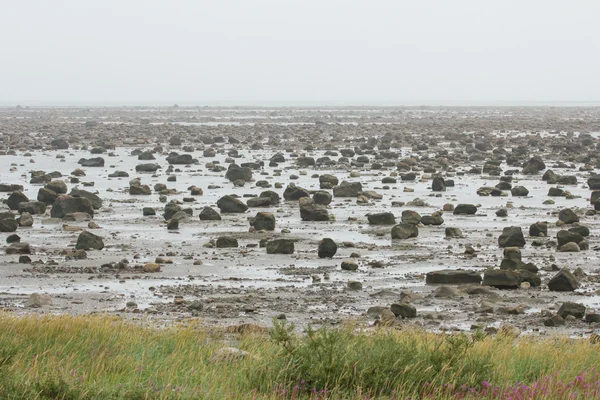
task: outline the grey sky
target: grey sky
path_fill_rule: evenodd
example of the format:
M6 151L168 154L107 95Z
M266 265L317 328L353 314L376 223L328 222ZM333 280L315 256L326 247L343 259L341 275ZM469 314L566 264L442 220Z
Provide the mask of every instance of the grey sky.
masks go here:
M367 0L35 0L16 1L0 0L0 104L173 104L346 104L485 103L538 101L600 101L600 0L521 0L517 1L457 0L433 1Z

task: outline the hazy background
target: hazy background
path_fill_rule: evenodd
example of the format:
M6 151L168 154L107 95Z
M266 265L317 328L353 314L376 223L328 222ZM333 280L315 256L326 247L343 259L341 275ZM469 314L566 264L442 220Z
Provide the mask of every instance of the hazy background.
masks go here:
M165 104L234 105L369 104L393 105L408 104L487 104L535 102L600 102L600 0L527 0L511 1L459 0L417 1L381 0L212 0L0 0L0 105L78 105Z

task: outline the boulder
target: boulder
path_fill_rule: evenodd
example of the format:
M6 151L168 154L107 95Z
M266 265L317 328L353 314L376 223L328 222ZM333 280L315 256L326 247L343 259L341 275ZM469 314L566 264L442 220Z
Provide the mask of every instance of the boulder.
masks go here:
M283 196L286 201L294 201L304 197L310 197L310 195L308 191L307 190L297 186L293 184L289 184L286 188L284 192Z
M595 174L597 175L593 175L588 178L587 183L590 190L600 190L600 174Z
M313 199L309 197L304 197L299 200L300 216L303 221L329 221L329 215L327 209L323 206L317 205Z
M318 258L332 258L336 254L338 247L336 243L332 239L328 238L323 238L325 239L320 240L318 246Z
M526 188L522 186L516 186L512 188L511 191L512 196L528 196L529 192L530 191Z
M346 260L342 261L341 265L341 269L343 270L350 271L354 271L358 270L358 264L355 260L351 259Z
M537 237L541 236L546 237L548 234L548 226L546 222L537 222L533 224L532 224L529 229L529 235Z
M102 157L95 157L97 158L93 158L87 159L83 158L78 161L78 165L79 164L84 167L104 167L105 161Z
M339 181L337 177L333 175L328 174L324 174L319 176L319 179L320 189L331 189L335 186L338 185Z
M259 197L262 198L268 198L270 202L270 205L275 205L279 203L280 201L280 197L278 193L270 190L268 190L260 193Z
M0 192L7 192L11 193L17 191L23 191L24 189L23 185L15 184L6 184L2 183L1 185L0 183Z
M579 243L572 242L568 242L561 246L560 245L559 251L562 252L578 252L581 250L578 244Z
M229 181L234 182L240 180L247 182L252 180L253 174L251 169L247 167L241 167L236 164L230 164L227 171L225 176Z
M580 319L584 318L585 313L587 308L582 304L571 302L566 302L562 304L557 313L560 316L565 319L570 315L574 316L576 318Z
M421 220L421 216L418 212L411 210L404 210L401 215L401 220L403 223L415 225L419 224Z
M236 238L227 236L222 236L217 238L216 243L216 247L219 248L237 248L238 246L238 242Z
M217 200L217 205L222 213L243 213L248 210L248 206L238 199L230 196L226 195Z
M259 230L267 230L271 231L275 229L275 217L272 213L266 212L258 212L254 218L250 219L250 224L254 229Z
M253 197L248 199L246 203L248 207L270 207L271 205L271 199L267 197Z
M109 178L118 178L129 177L129 175L127 172L123 171L116 171L108 175Z
M501 196L503 192L499 189L495 187L489 187L485 186L478 189L477 190L477 194L480 196L495 196L493 197Z
M523 165L523 174L529 175L538 173L546 168L546 166L540 156L534 156L528 161Z
M416 237L418 236L418 230L417 226L409 223L402 222L392 228L391 233L392 239L406 239Z
M392 304L390 308L390 309L394 314L396 317L407 318L414 318L418 315L416 309L413 305L405 303L401 303L399 304Z
M579 222L579 218L575 213L574 211L568 208L560 210L559 215L558 217L560 221L564 222L566 224L570 224L574 223Z
M294 250L294 241L289 239L278 239L267 242L266 246L266 250L267 254L293 254Z
M20 202L18 210L19 214L26 213L33 214L31 215L44 214L46 211L47 205L43 202L39 201L31 201L27 202Z
M103 238L92 233L87 231L83 231L78 237L77 242L75 248L77 249L88 250L92 249L101 250L105 247L104 246Z
M58 196L59 195L55 192L49 189L45 188L40 188L38 192L37 199L39 201L43 202L47 205L52 205L55 201Z
M217 221L222 219L220 215L217 211L210 207L207 206L203 208L199 214L199 219L202 220Z
M432 271L426 274L426 284L468 284L472 283L477 284L481 283L482 280L481 273L475 271L463 270L446 270Z
M53 180L49 182L44 186L44 187L58 194L66 194L67 192L67 186L65 182L60 180Z
M101 198L97 195L88 191L76 188L73 188L69 194L70 195L74 197L83 197L89 199L94 209L97 210L101 208L103 204Z
M172 165L184 165L193 164L197 162L197 160L193 159L192 155L188 154L183 154L171 153L166 159L167 162Z
M362 184L359 182L352 182L342 181L341 183L333 188L333 193L334 197L357 197L362 190Z
M52 206L51 211L51 218L64 218L67 214L78 213L84 213L88 214L93 217L94 213L94 209L91 202L87 198L81 197L77 198L67 195L62 195L57 198Z
M317 191L315 191L313 195L313 199L317 205L329 205L332 201L332 197L331 193L321 190Z
M5 248L5 252L7 255L24 254L31 254L31 249L29 243L14 242Z
M445 182L443 178L439 176L434 176L432 182L432 191L441 192L439 191L444 191L446 190L446 186Z
M154 163L147 163L143 164L140 164L135 167L136 172L153 173L155 173L158 169L162 168L158 164ZM112 177L115 177L116 172L114 173ZM121 175L117 176L120 177L124 177Z
M147 185L142 185L137 182L133 182L135 183L130 183L129 192L130 195L151 195L152 193L151 188Z
M451 227L446 227L445 230L445 237L450 238L455 238L462 237L463 235L461 230L459 229L461 228Z
M488 286L492 286L501 289L517 289L520 285L521 281L519 273L515 271L505 270L501 270L489 269L484 272L484 275L482 285Z
M12 210L18 210L20 203L29 201L28 197L22 192L20 191L14 191L16 192L12 192L6 201L7 206Z
M476 214L478 209L475 205L469 204L458 204L454 209L453 214L456 215L460 215L464 214L468 215L472 215Z
M579 243L585 239L579 233L566 230L560 230L557 234L557 242L558 248L562 247L564 245L570 242Z
M13 219L1 219L0 222L0 232L15 232L17 229L19 225L17 221Z
M524 247L526 243L523 234L521 227L510 226L512 227L504 227L503 231L498 240L499 247Z
M396 220L394 214L390 212L381 212L383 213L368 214L367 217L370 225L394 225L396 224Z
M439 215L424 215L423 217L422 215L420 222L424 225L431 225L438 226L443 224L444 223L444 219Z
M548 282L548 286L549 290L554 291L573 291L577 289L580 285L578 281L575 277L570 271L566 269L562 269Z
M23 212L17 221L19 225L20 226L25 227L29 227L33 226L34 220L33 221L33 216L28 212Z

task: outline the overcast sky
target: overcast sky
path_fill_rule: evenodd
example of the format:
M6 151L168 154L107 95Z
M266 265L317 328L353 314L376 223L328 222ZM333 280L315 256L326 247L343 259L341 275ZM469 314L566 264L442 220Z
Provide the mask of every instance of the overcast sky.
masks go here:
M124 104L272 105L317 104L413 104L557 102L600 101L600 1L596 0L442 0L435 1L363 0L0 0L0 104L97 104L117 105Z

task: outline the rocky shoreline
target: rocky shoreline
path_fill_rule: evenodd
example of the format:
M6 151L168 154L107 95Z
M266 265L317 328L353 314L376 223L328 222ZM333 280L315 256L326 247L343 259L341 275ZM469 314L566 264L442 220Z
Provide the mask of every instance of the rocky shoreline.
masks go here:
M599 151L600 107L448 108L437 107L286 109L214 108L18 108L0 108L0 191L5 199L0 215L0 230L7 244L0 259L0 307L14 313L82 313L101 312L164 321L193 318L211 326L250 324L268 326L273 318L288 319L299 326L350 323L365 327L380 324L421 326L429 330L513 330L530 334L590 335L600 327L598 241L600 198Z

